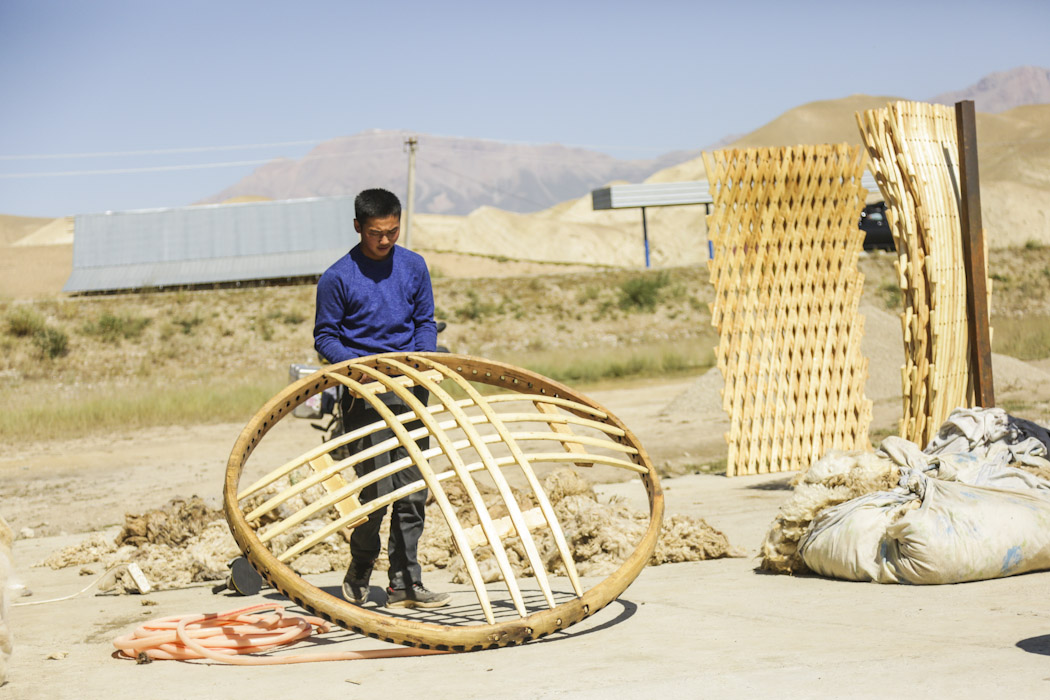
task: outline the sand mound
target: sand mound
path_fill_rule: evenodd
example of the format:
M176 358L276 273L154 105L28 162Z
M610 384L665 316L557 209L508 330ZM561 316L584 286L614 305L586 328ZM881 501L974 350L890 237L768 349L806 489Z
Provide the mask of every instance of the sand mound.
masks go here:
M9 246L16 241L28 235L54 220L48 218L15 216L0 214L0 246Z
M678 416L700 419L716 419L725 417L722 406L722 392L724 388L724 381L720 370L716 367L712 367L700 377L688 388L676 397L661 411L661 415Z
M901 400L901 367L904 361L903 337L900 318L898 312L889 312L870 304L862 304L858 312L864 317L864 334L861 341L862 355L868 359L868 377L865 387L866 397L876 402L890 399Z
M903 345L900 320L897 316L870 305L861 305L860 312L864 319L865 331L862 341L862 353L869 361L869 376L866 385L867 398L877 401L888 399L901 399L900 367L903 361ZM676 397L661 411L661 415L680 416L699 419L718 419L727 417L722 408L723 377L718 367L712 367L700 377L687 389Z
M589 196L568 202L553 209L526 215L483 206L459 221L455 227L420 228L414 239L414 245L431 250L466 251L482 255L503 256L517 260L584 263L595 265L642 267L645 261L640 215L621 212L593 211ZM685 207L691 211L649 214L651 258L654 265L698 263L707 257L706 245L696 238L696 226L681 228L672 222L688 221L700 223L704 211Z
M1022 360L1007 355L993 354L992 359L992 365L995 387L998 391L1027 390L1034 392L1050 383L1050 373Z
M52 220L11 244L14 247L46 246L53 245L72 245L74 241L74 217L62 217Z

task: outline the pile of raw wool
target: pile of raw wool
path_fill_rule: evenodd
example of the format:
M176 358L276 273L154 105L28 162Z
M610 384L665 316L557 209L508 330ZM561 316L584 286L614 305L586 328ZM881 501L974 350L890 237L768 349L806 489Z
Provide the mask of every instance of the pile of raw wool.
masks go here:
M38 565L56 569L81 565L83 575L92 575L124 563L137 563L155 589L177 588L192 583L224 579L228 574L228 561L240 553L229 531L221 510L209 508L198 496L189 499L175 498L163 507L138 515L126 514L124 527L113 541L98 532L82 542L54 553ZM136 588L127 573L120 573L114 584L115 590L122 593Z
M769 530L761 547L760 569L777 573L799 574L810 571L797 551L799 542L816 516L825 509L869 493L892 489L897 485L900 475L899 466L888 458L869 452L845 452L832 450L796 479L792 497L782 506Z
M7 675L7 662L12 652L13 644L8 619L9 592L8 585L12 569L11 562L11 548L14 538L14 534L6 521L0 516L0 687L5 683Z
M344 528L337 533L329 536L290 562L289 566L299 575L316 574L345 569L350 559L349 540L350 530ZM273 554L278 555L308 536L329 525L336 516L334 508L326 508L313 517L268 541L268 547ZM268 524L291 517L304 508L327 495L322 485L316 484L278 504L270 513L262 516L260 534L264 533ZM244 512L250 512L277 494L288 491L292 486L314 474L309 467L302 467L271 484L260 492L245 500L241 505Z
M562 469L547 475L543 485L563 530L579 574L583 576L605 576L613 572L636 548L648 526L649 513L634 509L618 497L602 501L585 478L572 469ZM648 564L653 565L744 555L730 544L727 537L701 519L675 515L664 521L656 549ZM420 546L420 560L433 568L449 568L456 583L470 582L465 567L455 548L450 534L439 513L428 514L428 522L440 521L425 537ZM545 528L532 533L548 573L564 574L563 566L551 535ZM503 541L515 576L532 576L533 572L519 537L510 537ZM484 580L490 582L500 580L500 573L490 546L485 545L474 552ZM472 508L464 499L459 506L461 522L469 526L477 520ZM524 509L536 506L533 499L519 496L519 505ZM498 495L492 490L484 494L486 503L499 501ZM493 517L500 517L506 510L493 507Z
M601 502L590 483L575 471L567 468L553 472L544 479L543 487L561 523L580 575L608 575L635 549L648 524L648 514L634 509L619 501ZM726 536L699 519L676 515L665 520L651 565L743 555L730 545ZM419 562L424 571L449 569L456 583L469 583L469 578L438 505L431 494L427 502L425 528L418 547ZM350 560L349 543L350 531L345 529L319 543L289 563L300 576L344 570ZM330 508L321 514L271 540L271 551L278 554L329 523L333 516ZM465 490L457 481L446 481L444 490L462 526L469 529L480 521ZM532 571L519 537L503 540L515 576L532 576ZM552 573L560 572L561 565L552 537L546 531L538 531L533 534L546 568ZM314 485L276 508L275 516L284 518L324 495L322 488ZM507 515L508 511L497 489L482 482L475 482L493 520ZM486 546L473 550L486 583L500 580L501 576L491 548ZM245 509L253 508L308 474L304 471L278 481L246 503ZM386 548L390 520L386 517L381 529L382 552L373 569L379 572L389 570ZM532 494L515 491L518 507L525 511L538 506Z
M122 563L136 562L156 589L174 588L197 582L223 580L228 574L228 561L240 554L220 510L210 509L198 498L173 500L163 508L138 515L127 515L125 526L114 542L99 533L80 543L54 553L41 564L55 569L80 565L84 574L93 574ZM648 526L649 516L617 499L601 500L588 481L570 468L548 474L543 485L561 524L580 575L604 576L612 572L633 552ZM650 565L744 555L729 544L728 538L702 520L676 514L666 519ZM419 546L419 560L423 570L450 569L456 582L470 582L439 507L431 495L427 505L426 525ZM329 536L289 563L300 576L344 570L350 559L349 530L345 529ZM329 508L270 541L271 552L278 554L332 522L334 509ZM321 486L313 486L276 507L273 515L263 518L263 526L296 512L325 495ZM445 491L465 529L479 522L463 486L446 481ZM544 529L533 533L548 572L564 574L552 536ZM529 576L533 574L519 537L510 537L504 541L515 576ZM244 509L249 511L307 475L296 471L245 502ZM476 548L475 555L487 583L501 579L491 547ZM509 513L496 489L477 483L493 520ZM385 518L381 531L383 551L374 568L382 572L389 568L386 552L390 518ZM533 495L515 492L519 507L524 511L537 506ZM134 589L134 583L122 573L115 582L118 593Z

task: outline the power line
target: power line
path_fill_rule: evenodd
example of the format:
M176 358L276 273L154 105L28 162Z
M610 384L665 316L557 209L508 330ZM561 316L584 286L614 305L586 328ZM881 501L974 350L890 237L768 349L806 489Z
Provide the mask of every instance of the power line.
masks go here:
M260 159L191 164L98 169L32 172L0 173L0 179L26 179L52 177L129 174L207 169L259 165L274 162L276 158ZM400 144L335 153L307 155L292 162L299 163L308 161L338 158L351 158L368 153L392 152L400 149ZM560 158L532 158L539 161L560 162ZM469 176L449 170L454 174L471 180ZM444 167L431 161L426 161L431 165L438 168ZM484 183L475 180L479 185Z
M213 146L204 146L141 150L75 153L51 154L0 155L0 160L30 160L84 158L174 154L216 151L245 150L260 148L318 144L331 139L312 139L305 140L263 143Z
M0 173L0 179L22 179L48 177L127 174L234 167L272 163L279 159L271 158L266 159L160 166L148 166L132 168L123 168L88 170L6 173ZM397 150L394 146L330 154L308 155L293 161L297 163L309 160L316 160L353 157L361 153L367 153Z
M0 178L9 179L95 175L127 174L215 168L255 165L272 162L273 159L262 159L260 160L233 161L214 163L129 168L90 170L13 173L0 173Z
M514 197L521 200L542 208L546 208L551 205L537 202L528 198L509 191L502 190L494 186L489 182L485 182L459 172L453 170L445 166L436 163L427 159L421 158L417 155L417 159L421 162L425 162L432 167L445 171L484 187L492 193Z
M276 162L278 158L248 160L127 168L33 172L0 173L0 179L25 179L55 177L132 174L250 166ZM304 140L250 145L197 147L181 149L160 149L149 151L133 151L98 153L64 154L24 156L0 156L0 160L13 160L23 158L56 159L66 157L79 157L185 153L285 145L296 145L322 143L315 140ZM292 162L300 162L336 158L349 158L365 153L373 153L399 150L399 146L393 145L329 154L306 155ZM484 182L426 159L429 165L489 188L496 192L521 199L537 206L547 206L511 192L501 191ZM1034 139L985 141L980 145L1020 145L1050 142L1047 138ZM560 158L554 157L542 158L532 155L532 160L552 162L560 162ZM493 143L516 143L528 146L527 142L494 142ZM531 145L545 145L537 143Z
M224 151L304 145L314 145L334 140L352 138L353 136L313 139L247 144L217 145L135 150L88 152L49 154L14 154L0 155L0 161L116 157ZM666 151L667 147L588 144L573 144L545 141L504 140L440 134L427 134L426 137L442 139L480 142L501 145L546 146L560 146L568 148L601 149L647 152ZM455 144L447 144L454 149ZM689 149L670 149L674 150L691 150Z

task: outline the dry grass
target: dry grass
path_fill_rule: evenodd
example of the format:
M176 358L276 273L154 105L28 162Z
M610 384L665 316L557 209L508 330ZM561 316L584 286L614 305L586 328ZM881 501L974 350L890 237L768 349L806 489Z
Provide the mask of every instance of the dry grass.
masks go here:
M0 393L5 408L0 414L0 434L9 442L41 441L58 438L69 439L88 435L167 425L187 425L215 422L247 421L285 382L278 375L268 374L241 377L229 382L217 377L195 383L154 386L149 384L108 384L85 388L40 387L30 392L8 390Z
M289 363L317 363L312 346L313 286L117 295L0 304L0 401L0 443L14 443L150 426L245 420L286 382ZM710 366L711 331L705 305L698 300L704 281L699 270L683 269L653 274L661 296L650 312L619 308L620 286L625 280L647 279L647 273L609 273L494 280L436 280L434 288L439 317L451 322L441 341L455 351L508 360L561 380L579 384L613 378L683 372ZM69 342L65 357L47 357L33 341L45 327L63 334ZM595 289L585 301L577 301L578 290L590 284Z
M246 419L286 381L289 363L317 363L312 347L313 286L136 294L0 303L0 444L152 425L184 425ZM704 265L657 271L618 270L515 278L469 280L444 278L434 280L437 317L450 323L439 341L455 352L478 355L520 365L578 387L622 379L700 372L711 365L715 337L707 307L712 295ZM995 287L995 350L1027 359L1050 357L1050 333L1042 330L1050 309L1050 248L992 252L992 268L1009 270L1008 279ZM885 301L889 283L894 280L891 255L874 255L861 258L867 296ZM66 339L65 354L50 354L42 339L44 330Z
M714 365L713 334L707 338L693 342L642 343L637 345L612 347L604 349L548 350L531 353L510 353L506 356L493 358L521 366L558 381L572 385L585 385L617 379L648 377L661 377L685 374L698 374Z
M1035 360L1050 357L1050 315L1042 313L1031 313L1021 316L1008 316L992 317L993 335L993 348L994 352L1011 356L1024 360Z

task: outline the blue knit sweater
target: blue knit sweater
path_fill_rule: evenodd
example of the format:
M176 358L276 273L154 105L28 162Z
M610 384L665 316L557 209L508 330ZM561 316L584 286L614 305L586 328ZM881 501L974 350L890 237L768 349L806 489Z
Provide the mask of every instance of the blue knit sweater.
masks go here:
M436 333L432 287L426 263L420 255L395 245L386 259L379 262L366 257L358 245L327 269L318 282L314 334L316 350L330 363L383 352L431 351L436 350Z

